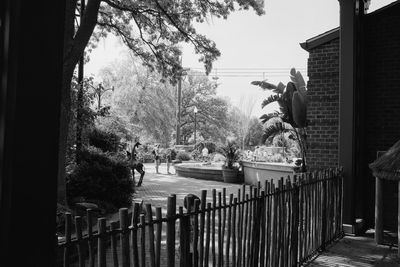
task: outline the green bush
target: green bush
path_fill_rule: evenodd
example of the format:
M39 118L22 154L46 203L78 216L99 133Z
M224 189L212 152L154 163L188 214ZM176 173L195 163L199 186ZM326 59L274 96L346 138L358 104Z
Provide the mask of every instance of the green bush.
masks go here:
M81 162L67 177L67 193L68 199L71 203L75 199L83 199L88 202L97 202L102 201L110 203L117 208L129 206L132 201L132 195L134 191L134 187L133 182L130 178L130 169L127 162L124 158L122 154L115 154L105 153L95 148L86 148L81 153Z
M187 161L191 159L191 157L189 153L184 151L179 151L176 156L176 159L179 160L183 161Z
M119 150L120 144L120 138L114 133L101 130L97 128L95 128L89 133L88 137L89 141L89 145L99 148L104 152L116 152Z
M207 147L209 154L216 152L217 148L217 144L211 141L204 141L197 143L194 148L194 150L201 152L204 147Z

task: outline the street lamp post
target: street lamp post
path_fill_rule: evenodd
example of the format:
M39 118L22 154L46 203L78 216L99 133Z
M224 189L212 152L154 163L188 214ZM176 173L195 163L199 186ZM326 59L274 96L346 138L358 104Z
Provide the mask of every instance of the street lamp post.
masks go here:
M197 136L196 132L197 124L196 116L198 111L197 107L194 107L194 123L195 121L194 128L194 145L196 145L196 134Z

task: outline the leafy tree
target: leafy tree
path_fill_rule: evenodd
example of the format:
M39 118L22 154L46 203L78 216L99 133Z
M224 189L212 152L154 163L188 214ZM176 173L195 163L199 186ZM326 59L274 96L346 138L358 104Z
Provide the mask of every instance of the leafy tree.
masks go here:
M191 72L183 83L182 96L181 119L181 137L184 143L188 143L189 139L194 133L194 126L195 122L194 115L194 109L196 106L198 111L196 116L197 126L197 134L204 140L209 140L222 141L221 137L225 136L227 125L228 102L223 98L216 95L216 91L217 85L209 80L207 76L195 72Z
M198 34L193 24L194 20L200 23L210 16L226 18L229 14L237 9L246 9L253 8L259 16L264 13L261 0L215 1L196 1L136 0L88 0L84 12L78 15L83 17L79 25L75 25L76 13L80 11L78 0L71 0L66 2L66 11L64 33L64 52L60 130L59 166L64 166L65 162L67 136L70 118L69 113L71 106L71 82L75 67L91 39L94 46L96 41L110 32L121 37L123 41L129 48L133 54L142 59L143 64L152 70L156 69L165 77L170 77L173 82L176 74L181 68L179 62L180 50L178 46L180 42L189 42L193 44L196 53L200 55L200 61L204 63L205 69L209 74L213 61L221 54L214 43L203 35ZM59 189L58 196L59 202L66 204L65 177L65 169L60 167L58 175Z
M291 82L288 82L286 86L281 82L277 85L272 84L265 81L253 81L252 84L260 86L263 90L270 90L275 94L273 94L262 102L262 108L274 102L279 103L279 111L262 115L260 118L264 124L271 120L275 121L265 129L265 138L276 135L283 132L291 132L291 138L297 141L300 147L302 158L302 171L305 172L307 170L306 165L306 150L307 102L307 91L305 82L300 72L292 68L290 72L290 76Z
M259 145L262 143L263 139L263 135L264 131L263 130L263 126L259 119L255 117L252 117L250 121L247 133L244 139L244 146L247 147Z

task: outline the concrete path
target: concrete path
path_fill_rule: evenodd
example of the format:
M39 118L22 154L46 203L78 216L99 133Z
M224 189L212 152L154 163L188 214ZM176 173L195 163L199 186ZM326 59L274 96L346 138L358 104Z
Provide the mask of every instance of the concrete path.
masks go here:
M236 198L238 191L243 186L239 184L233 184L209 180L203 180L191 178L180 177L175 174L175 170L172 165L169 171L173 174L167 174L166 165L164 162L159 168L160 174L156 174L154 163L145 163L145 170L146 173L143 180L142 186L136 188L136 192L134 196L135 201L143 200L145 204L150 203L154 209L156 207L161 207L164 215L166 212L168 195L176 194L177 198L177 206L183 206L183 199L189 193L197 195L200 199L201 194L201 190L207 190L207 200L212 202L212 189L216 189L218 198L218 192L222 192L223 187L226 187L227 201L229 200L229 194L233 193ZM137 182L140 176L139 172L134 174Z

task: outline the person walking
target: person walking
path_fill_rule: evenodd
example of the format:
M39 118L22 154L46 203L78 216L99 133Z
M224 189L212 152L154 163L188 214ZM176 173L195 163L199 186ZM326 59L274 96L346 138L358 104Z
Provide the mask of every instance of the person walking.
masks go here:
M160 148L159 150L160 145L158 144L156 145L155 146L155 147L153 151L153 153L155 157L155 163L156 173L159 174L159 166L161 162L160 161Z
M135 184L135 170L140 173L140 176L139 181L137 185L137 187L140 187L143 181L143 176L144 178L145 173L143 169L144 165L140 162L139 162L137 153L136 149L142 144L140 142L136 142L132 149L130 161L130 165L132 170L133 180Z
M172 152L170 148L167 149L166 157L167 173L167 174L171 174L170 171L170 167L172 160Z
M206 161L206 162L208 161L208 157L209 151L207 147L205 145L204 148L202 150L202 161Z

